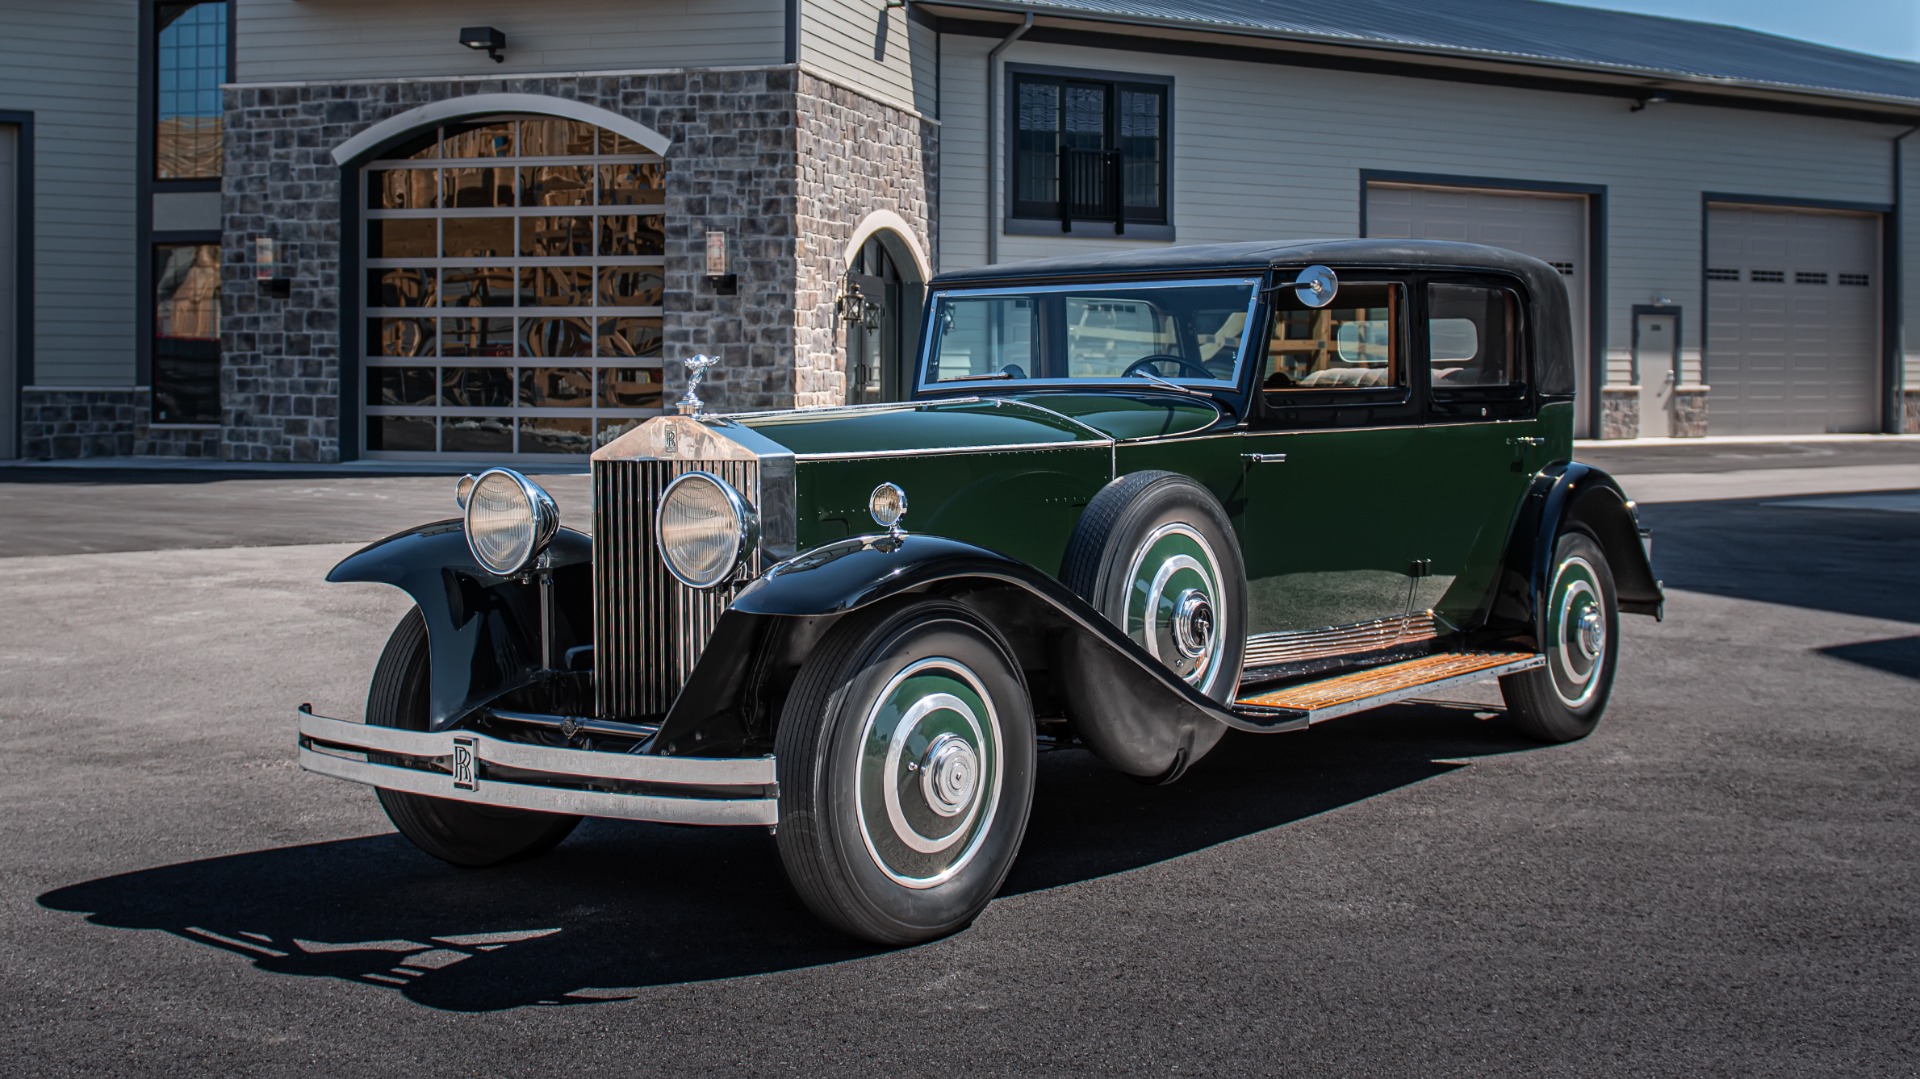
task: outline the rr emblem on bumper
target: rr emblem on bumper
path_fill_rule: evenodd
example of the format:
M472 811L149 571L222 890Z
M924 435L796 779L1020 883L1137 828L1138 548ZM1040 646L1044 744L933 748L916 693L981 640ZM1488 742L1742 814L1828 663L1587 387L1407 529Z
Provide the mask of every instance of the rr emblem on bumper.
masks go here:
M457 789L470 791L477 789L477 744L473 738L456 736L452 742L452 772L453 786Z

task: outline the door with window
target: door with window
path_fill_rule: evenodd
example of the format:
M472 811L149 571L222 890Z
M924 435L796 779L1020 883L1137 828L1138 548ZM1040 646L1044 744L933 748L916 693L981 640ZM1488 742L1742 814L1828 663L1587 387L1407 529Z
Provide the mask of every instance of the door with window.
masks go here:
M1254 420L1242 440L1246 474L1247 524L1243 542L1251 595L1249 668L1260 665L1262 635L1308 632L1402 617L1408 610L1415 515L1410 486L1393 479L1405 474L1419 433L1409 365L1409 286L1404 280L1357 277L1343 282L1333 305L1318 309L1302 305L1288 288L1273 293L1264 371L1259 373Z
M1439 628L1473 625L1503 556L1514 517L1534 474L1549 455L1536 415L1535 392L1526 360L1526 299L1517 282L1506 278L1431 278L1422 283L1416 330L1416 384L1422 389L1425 421L1407 465L1409 503L1418 507L1412 604L1415 613L1433 610Z
M906 365L915 352L921 289L911 288L878 235L864 243L845 279L840 312L845 330L847 404L901 401L909 395L912 381Z

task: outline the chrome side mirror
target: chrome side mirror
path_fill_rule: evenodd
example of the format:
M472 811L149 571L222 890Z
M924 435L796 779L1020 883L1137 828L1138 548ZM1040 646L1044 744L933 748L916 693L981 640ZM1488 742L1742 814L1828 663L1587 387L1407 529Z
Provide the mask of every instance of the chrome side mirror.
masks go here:
M1339 283L1336 273L1328 266L1316 264L1303 269L1292 284L1296 296L1303 305L1314 308L1324 308L1332 303L1338 291Z

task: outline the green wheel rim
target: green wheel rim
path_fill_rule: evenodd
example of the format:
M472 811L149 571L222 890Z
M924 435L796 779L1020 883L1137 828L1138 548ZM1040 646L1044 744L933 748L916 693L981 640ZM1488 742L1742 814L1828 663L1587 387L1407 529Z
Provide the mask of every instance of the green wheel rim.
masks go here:
M866 714L857 749L858 820L865 845L876 866L894 882L910 888L931 888L951 879L972 861L992 827L1004 772L1000 722L982 680L964 664L945 656L919 660L891 677Z
M1219 666L1225 642L1221 629L1223 596L1217 558L1205 537L1187 523L1173 522L1155 529L1139 546L1128 566L1124 627L1129 636L1190 684L1202 686Z
M1558 565L1549 594L1547 637L1549 663L1557 695L1566 706L1576 708L1586 705L1600 687L1600 675L1610 642L1601 582L1594 566L1581 556L1572 556Z

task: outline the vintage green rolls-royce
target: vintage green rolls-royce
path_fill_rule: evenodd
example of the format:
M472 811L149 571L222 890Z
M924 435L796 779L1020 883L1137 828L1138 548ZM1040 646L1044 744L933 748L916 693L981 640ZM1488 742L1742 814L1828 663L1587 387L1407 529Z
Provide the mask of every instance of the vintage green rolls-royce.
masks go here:
M459 865L488 865L549 850L584 816L772 828L792 885L813 912L850 934L885 944L927 940L965 927L999 890L1030 816L1038 739L1075 740L1122 773L1153 783L1179 778L1231 728L1268 734L1472 681L1499 678L1511 724L1548 742L1582 738L1601 720L1615 672L1619 611L1659 616L1663 602L1633 505L1609 476L1570 460L1574 381L1566 288L1549 265L1501 250L1458 244L1353 240L1219 245L996 266L946 274L931 282L910 401L717 417L700 413L698 357L680 414L649 419L592 454L593 537L559 526L553 499L517 472L497 468L459 482L461 517L386 538L342 561L328 580L386 582L416 600L376 665L363 724L299 712L300 762L308 770L372 785L397 828L425 851Z

